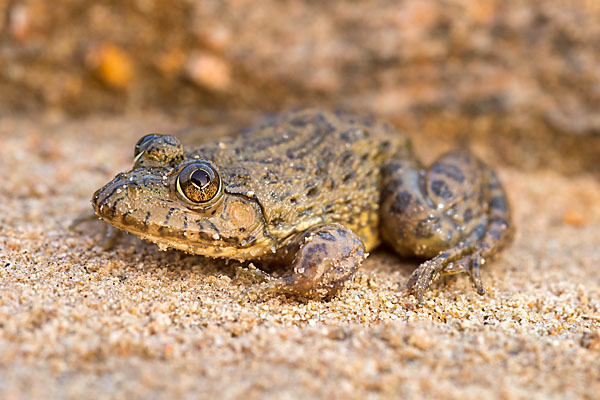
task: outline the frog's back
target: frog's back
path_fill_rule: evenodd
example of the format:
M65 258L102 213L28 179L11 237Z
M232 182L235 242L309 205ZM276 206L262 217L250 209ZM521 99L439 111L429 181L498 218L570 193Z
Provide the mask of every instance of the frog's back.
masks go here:
M199 149L190 155L213 160L221 172L226 191L254 198L261 204L270 234L282 244L295 233L304 231L314 225L332 222L340 222L352 229L362 238L368 249L378 244L377 232L380 191L380 168L382 163L398 151L409 151L408 139L388 126L368 118L311 110L277 115L247 130L234 139L221 142Z

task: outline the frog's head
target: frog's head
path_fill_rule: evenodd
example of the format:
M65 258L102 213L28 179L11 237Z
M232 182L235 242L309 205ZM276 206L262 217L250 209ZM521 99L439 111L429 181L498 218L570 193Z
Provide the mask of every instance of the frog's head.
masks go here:
M267 234L262 209L256 200L239 194L229 193L216 165L209 160L186 158L181 143L175 137L153 134L142 137L135 147L133 170L118 174L114 179L95 193L92 200L95 212L100 218L121 229L158 244L162 248L173 248L205 256L232 258L241 260L254 258L266 252L272 246L271 239Z

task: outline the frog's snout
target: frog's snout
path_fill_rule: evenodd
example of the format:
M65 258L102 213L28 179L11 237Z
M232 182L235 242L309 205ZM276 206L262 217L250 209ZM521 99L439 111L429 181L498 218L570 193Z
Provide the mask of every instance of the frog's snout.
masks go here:
M92 198L92 203L95 212L100 218L110 221L117 215L118 204L124 200L120 198L124 191L127 191L126 183L122 181L121 173L106 185L95 192Z
M152 195L165 197L168 193L168 187L159 176L144 175L143 170L135 170L128 173L120 173L111 181L95 192L92 198L92 203L95 213L101 218L109 222L119 225L135 225L140 226L144 225L144 218L147 213L144 206L144 198L149 199Z

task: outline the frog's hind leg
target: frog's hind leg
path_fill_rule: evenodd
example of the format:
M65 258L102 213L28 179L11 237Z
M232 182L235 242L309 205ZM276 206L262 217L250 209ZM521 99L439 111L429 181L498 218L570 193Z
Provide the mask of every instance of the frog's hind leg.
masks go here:
M286 248L282 249L272 263L292 265L292 271L288 274L269 283L267 289L290 294L304 298L328 298L336 294L355 273L366 257L364 245L358 236L350 229L338 223L331 223L314 227L300 236Z
M486 294L480 275L480 267L495 256L512 238L513 231L510 226L510 212L508 208L506 196L495 172L486 168L487 182L486 186L489 200L486 218L474 230L468 238L456 246L442 252L432 259L422 264L413 272L407 284L407 289L415 293L420 303L426 289L440 274L445 275L467 272L477 293L481 295Z
M501 250L511 237L510 216L506 196L496 174L475 157L466 152L454 151L444 155L428 169L423 168L414 157L391 161L383 170L383 186L380 212L382 237L402 255L412 255L431 259L420 265L412 274L407 285L408 290L415 293L420 301L428 286L441 275L465 272L469 274L475 290L480 294L485 294L479 271L481 264Z

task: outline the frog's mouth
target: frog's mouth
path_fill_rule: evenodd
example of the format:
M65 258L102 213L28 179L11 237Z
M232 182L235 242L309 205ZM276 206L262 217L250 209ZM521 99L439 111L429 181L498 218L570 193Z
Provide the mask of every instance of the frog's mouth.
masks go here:
M207 212L190 209L172 192L168 168L139 168L129 172L119 174L104 187L95 192L92 201L95 213L103 220L120 229L157 244L163 251L170 248L206 256L229 258L244 260L258 257L272 247L272 240L266 233L264 220L259 204L244 197L226 193L220 206Z

